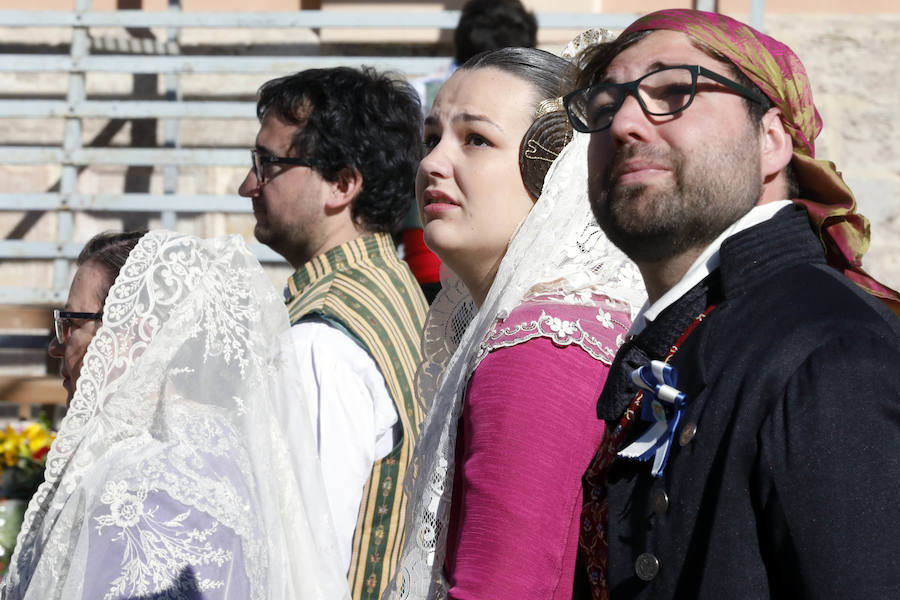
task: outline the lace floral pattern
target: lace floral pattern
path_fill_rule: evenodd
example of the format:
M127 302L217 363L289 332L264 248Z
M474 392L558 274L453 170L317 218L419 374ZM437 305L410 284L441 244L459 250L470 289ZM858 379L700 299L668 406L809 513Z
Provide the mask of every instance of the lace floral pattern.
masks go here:
M527 297L506 319L497 322L482 342L476 356L479 362L489 352L497 348L513 346L540 337L549 338L558 346L577 345L595 359L609 365L623 342L630 320L628 307L617 304L604 296L580 292L573 294L540 293Z
M107 297L102 326L87 350L73 400L48 457L45 480L28 507L7 577L0 586L0 597L54 599L150 596L164 598L249 598L256 600L281 597L289 589L293 597L347 597L346 579L341 571L310 430L289 441L277 425L286 401L282 374L289 324L281 298L240 237L208 240L161 231L146 234L129 257ZM300 576L309 565L314 572Z
M220 567L232 560L232 552L223 548L215 547L211 541L220 525L216 522L202 530L185 528L184 523L192 513L187 510L163 522L157 517L158 507L147 506L149 488L143 485L136 490L129 490L127 481L108 481L100 502L108 507L108 513L95 517L97 535L102 535L104 528L114 528L116 532L109 543L121 542L123 549L122 574L113 580L104 600L150 594L158 591L153 582L169 579L169 563L174 560L184 564L200 566L214 564ZM210 579L201 577L194 585L176 581L174 587L175 597L189 598L191 593L224 588L225 582L221 579Z

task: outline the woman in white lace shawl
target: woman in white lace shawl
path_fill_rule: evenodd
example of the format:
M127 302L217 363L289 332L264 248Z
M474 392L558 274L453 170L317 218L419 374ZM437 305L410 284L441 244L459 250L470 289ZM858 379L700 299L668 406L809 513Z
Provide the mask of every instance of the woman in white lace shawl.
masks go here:
M643 287L635 267L607 241L592 217L587 197L586 136L571 133L559 97L569 86L570 64L541 50L515 48L493 51L470 59L442 86L424 126L427 153L418 172L417 197L423 218L425 240L449 269L426 321L424 340L425 359L417 383L429 411L406 484L411 506L400 567L388 595L401 598L571 599L582 501L581 478L603 436L603 423L597 419L595 404L612 359L629 326L632 310L643 302Z
M283 402L289 343L287 312L270 282L239 236L206 240L157 230L141 237L123 265L110 260L109 246L132 247L138 236L114 236L88 243L94 250L83 256L70 292L68 312L102 314L102 322L87 315L62 314L51 352L62 358L62 370L72 401L47 459L46 479L29 505L0 596L5 599L240 598L348 598L310 430L285 437L278 426L288 408Z

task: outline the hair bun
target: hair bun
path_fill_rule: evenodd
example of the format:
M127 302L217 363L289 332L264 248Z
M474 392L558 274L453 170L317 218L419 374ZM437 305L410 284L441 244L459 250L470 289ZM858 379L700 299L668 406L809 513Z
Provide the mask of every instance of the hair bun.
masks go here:
M564 110L560 109L538 115L524 136L520 147L519 160L520 172L526 188L535 199L540 197L545 177L551 165L561 151L571 140L574 135L567 116Z

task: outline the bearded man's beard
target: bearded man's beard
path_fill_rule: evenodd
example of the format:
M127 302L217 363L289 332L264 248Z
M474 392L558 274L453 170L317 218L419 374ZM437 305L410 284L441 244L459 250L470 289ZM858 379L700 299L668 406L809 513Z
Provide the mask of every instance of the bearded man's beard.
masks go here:
M611 241L637 263L657 263L676 257L690 250L707 246L729 226L749 211L761 197L762 189L758 146L754 139L732 140L725 150L703 149L686 154L676 150L663 151L654 147L634 144L621 147L604 170L592 170L589 180L589 196L595 217ZM669 181L616 185L612 181L622 162L635 157L649 159L670 169Z

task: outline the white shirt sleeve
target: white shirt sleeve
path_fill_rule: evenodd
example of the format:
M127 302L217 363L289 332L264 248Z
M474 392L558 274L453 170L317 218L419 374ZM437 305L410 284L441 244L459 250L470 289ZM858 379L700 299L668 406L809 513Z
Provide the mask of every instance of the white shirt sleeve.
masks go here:
M290 328L297 356L298 372L294 383L300 402L306 404L313 427L327 495L345 567L349 568L353 537L364 487L374 462L390 453L394 445L393 429L398 420L398 415L387 389L385 381L372 357L348 335L323 319L306 319Z

